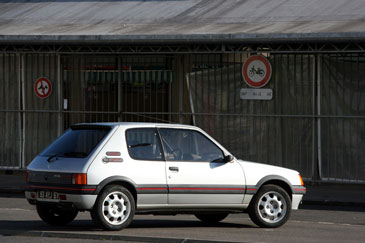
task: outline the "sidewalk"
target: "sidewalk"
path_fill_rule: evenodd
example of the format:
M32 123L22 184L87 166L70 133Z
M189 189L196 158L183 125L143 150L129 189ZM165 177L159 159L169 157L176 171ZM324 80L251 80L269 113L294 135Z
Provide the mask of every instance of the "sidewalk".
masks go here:
M303 202L304 205L321 205L340 206L344 206L365 207L365 184L349 184L327 183L312 183L306 182L307 193L308 194L304 195ZM0 171L0 194L22 194L24 190L25 178L25 172L14 171L13 174L7 174L6 175L4 171Z

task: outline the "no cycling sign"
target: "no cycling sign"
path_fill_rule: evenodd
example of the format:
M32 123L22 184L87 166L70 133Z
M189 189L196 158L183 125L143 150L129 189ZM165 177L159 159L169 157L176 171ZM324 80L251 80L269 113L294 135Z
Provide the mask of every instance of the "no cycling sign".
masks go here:
M270 63L268 59L265 57L261 55L255 55L248 58L243 65L242 70L242 75L244 80L247 84L248 85L253 88L260 88L266 85L269 81L271 77L272 72L272 68Z
M240 98L243 100L271 100L273 97L273 89L264 89L262 88L270 81L272 73L272 69L271 65L269 61L265 56L259 55L255 55L248 58L245 62L242 67L242 74L243 78L246 83L250 88L244 88L240 89Z

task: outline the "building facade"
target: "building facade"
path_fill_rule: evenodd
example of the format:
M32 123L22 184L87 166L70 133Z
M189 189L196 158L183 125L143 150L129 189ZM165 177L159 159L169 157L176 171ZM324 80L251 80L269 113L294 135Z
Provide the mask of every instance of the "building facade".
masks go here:
M11 28L18 20L8 17L12 21L0 28L0 135L0 169L25 169L35 155L73 124L85 122L109 122L117 121L181 123L199 126L213 136L238 158L296 169L308 180L333 181L351 183L365 183L365 38L362 32L324 32L274 34L269 31L264 33L251 32L244 34L234 33L230 25L230 32L210 34L189 23L185 24L198 33L182 32L153 35L146 30L132 30L127 34L115 31L110 35L103 33L86 33L76 36L72 33L38 33L34 26L16 31ZM251 89L242 76L243 66L248 58L259 54L268 59L272 68L271 79L262 89L272 90L272 99L242 99L242 89ZM149 6L154 8L161 2L137 1L143 3L130 9L144 13ZM212 3L228 4L220 1L185 1L195 5L195 9L212 7ZM30 12L36 16L28 19L44 28L41 13ZM174 9L176 19L179 13L176 6L183 7L185 3L176 2L165 10ZM3 20L16 10L9 8L0 13ZM55 10L66 3L53 2ZM205 22L201 20L200 27L208 28ZM50 21L48 28L58 25ZM81 31L78 24L73 31ZM114 27L113 23L107 23L108 28ZM135 4L131 1L119 4ZM145 24L143 19L134 20ZM41 3L29 1L35 5ZM168 5L172 1L163 1ZM80 24L84 18L79 17Z

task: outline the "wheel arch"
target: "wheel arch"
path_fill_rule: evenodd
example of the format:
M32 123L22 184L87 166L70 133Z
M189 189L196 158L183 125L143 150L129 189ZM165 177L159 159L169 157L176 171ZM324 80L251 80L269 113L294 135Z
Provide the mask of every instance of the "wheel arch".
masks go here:
M95 192L95 194L99 195L102 190L107 186L112 185L120 185L126 187L132 194L136 204L137 202L137 185L130 179L126 177L120 176L113 176L103 180L98 186Z
M269 184L278 186L284 189L288 194L291 200L292 200L292 198L293 190L290 182L285 178L281 176L275 175L270 175L261 179L256 185L257 190L259 190L262 186L267 185Z

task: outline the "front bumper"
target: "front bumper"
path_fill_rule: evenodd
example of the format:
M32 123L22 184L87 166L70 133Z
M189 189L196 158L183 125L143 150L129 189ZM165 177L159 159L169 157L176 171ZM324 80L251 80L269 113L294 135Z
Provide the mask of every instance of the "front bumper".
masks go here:
M293 186L292 203L292 209L294 210L298 209L298 208L302 201L304 194L306 194L306 188L303 186Z
M303 196L303 194L293 194L292 197L292 208L293 210L297 210L299 206L301 203Z

